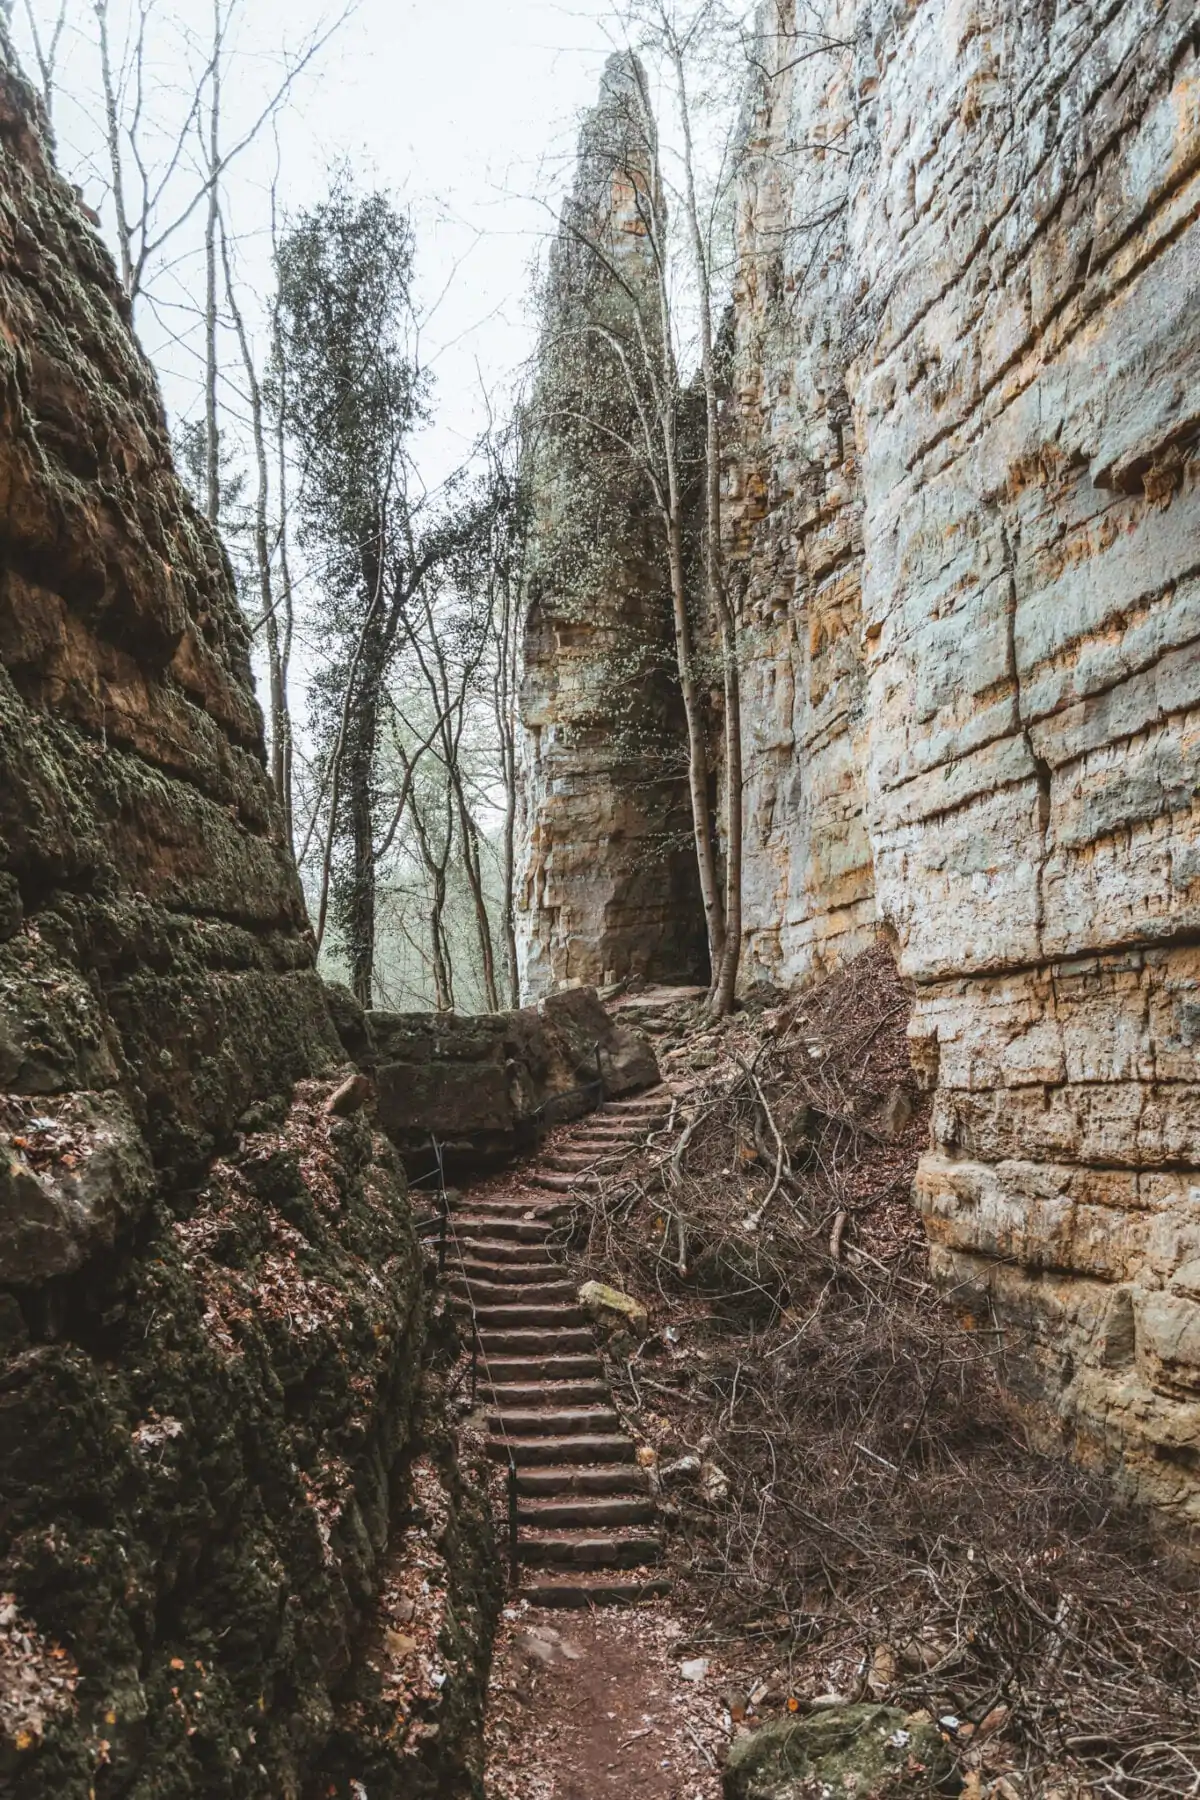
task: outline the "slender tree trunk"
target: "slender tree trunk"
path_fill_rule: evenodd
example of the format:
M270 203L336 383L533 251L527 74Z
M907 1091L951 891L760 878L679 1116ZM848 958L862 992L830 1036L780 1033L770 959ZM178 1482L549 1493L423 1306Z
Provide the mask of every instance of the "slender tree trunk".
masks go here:
M42 97L48 123L53 124L53 101L58 50L66 22L68 0L60 0L59 9L50 30L49 43L43 43L33 0L24 0L24 10L41 79ZM11 14L12 0L8 0L8 10Z
M208 173L209 185L205 229L205 386L206 516L214 527L218 526L220 511L220 447L218 414L217 271L217 243L220 217L219 206L221 67L222 37L221 0L213 0L213 57L211 73L212 94L208 136Z
M132 252L132 240L125 194L119 115L108 28L108 0L93 0L97 23L105 113L105 130L112 183L114 211L123 286L131 301L135 296L135 271Z
M510 1005L515 1009L520 1007L520 985L515 927L515 843L516 799L515 756L510 736L502 745L505 791L505 806L502 827L502 878L503 882L502 923L508 968Z
M668 220L658 160L658 137L648 94L639 78L638 89L648 166L647 207L656 278L660 371L657 400L665 470L665 520L678 669L688 737L689 786L698 872L707 930L711 980L716 980L725 952L726 918L718 877L709 798L709 762L702 710L694 672L694 653L687 605L683 532L683 508L678 439L680 385L673 333ZM636 192L638 171L631 171Z
M237 334L247 384L257 479L254 530L255 557L268 654L271 778L280 812L281 824L288 847L292 849L290 778L288 759L291 731L277 604L274 595L268 525L270 486L262 391L232 274L223 219L220 223L220 243L227 301Z
M295 851L293 766L294 739L288 699L288 682L294 623L294 612L289 555L289 508L286 422L288 405L287 368L280 327L279 296L277 285L273 304L271 324L273 356L278 383L278 402L275 422L279 531L280 608L282 620L279 643L279 674L283 705L281 724L283 728L282 747L283 762L282 783L285 811L284 823L287 844ZM271 199L271 238L273 255L277 248L275 189L273 184Z
M467 806L460 773L456 767L454 771L454 782L458 808L464 869L472 896L488 1010L494 1012L500 1011L490 922L484 892L477 826Z
M350 887L343 924L351 973L351 987L363 1007L372 1005L376 927L376 868L374 852L374 772L377 719L377 689L374 668L366 668L356 708L345 760L345 784L351 855Z
M439 1012L454 1010L453 973L444 926L444 913L446 901L446 872L452 839L451 814L448 806L446 842L441 860L433 855L426 826L414 791L412 797L412 815L422 858L431 883L431 903L428 916L431 970L434 982L436 1008Z
M725 714L725 836L726 874L724 943L720 962L712 967L711 1009L725 1015L732 1007L740 957L742 922L743 783L740 682L736 621L728 601L721 530L720 398L715 364L711 273L700 221L695 182L695 170L685 66L679 42L672 32L670 42L684 143L685 203L698 299L702 371L706 417L705 452L705 562L709 609L720 630Z
M687 610L682 529L677 481L672 457L669 467L669 509L665 519L677 662L688 737L688 777L698 869L713 975L719 969L724 952L725 924L712 835L708 790L709 766L700 699L695 680L691 628Z

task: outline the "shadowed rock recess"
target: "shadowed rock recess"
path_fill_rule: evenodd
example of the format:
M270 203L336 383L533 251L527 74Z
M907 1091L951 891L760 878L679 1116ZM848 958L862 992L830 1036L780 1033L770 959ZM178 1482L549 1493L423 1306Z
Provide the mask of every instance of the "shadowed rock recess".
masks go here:
M1200 78L1194 4L918 0L902 8L850 0L770 0L761 13L763 84L747 96L737 202L738 262L732 308L726 519L742 646L746 773L744 985L812 979L886 934L914 988L913 1053L935 1094L932 1141L917 1180L937 1266L951 1288L1024 1354L1009 1365L1084 1447L1119 1465L1126 1485L1187 1529L1200 1523L1196 1446L1200 1433L1200 950L1200 463L1200 309ZM541 967L570 960L569 890L546 873L569 863L593 790L534 780L539 833L526 862ZM603 930L589 952L597 968L619 963L620 930L611 957ZM558 717L549 698L536 722L544 745Z
M223 554L173 473L161 404L106 251L49 161L37 108L0 39L0 1037L0 1791L31 1800L124 1796L301 1796L315 1778L405 1491L399 1476L417 1447L425 1310L420 1262L396 1154L363 1120L325 1108L347 1060L317 976L298 881L274 817L243 627ZM373 1793L465 1792L495 1585L482 1525L468 1506L443 1534L450 1583L447 1632L460 1651L443 1740L430 1730ZM449 1465L443 1482L452 1510L460 1493ZM424 1455L449 1458L436 1433Z

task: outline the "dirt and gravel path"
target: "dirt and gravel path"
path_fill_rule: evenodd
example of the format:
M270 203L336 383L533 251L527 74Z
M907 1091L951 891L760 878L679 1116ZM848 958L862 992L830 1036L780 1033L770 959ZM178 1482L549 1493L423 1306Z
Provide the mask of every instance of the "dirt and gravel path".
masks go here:
M729 1738L723 1699L710 1680L688 1681L682 1671L693 1666L675 1654L681 1629L667 1603L651 1606L600 1609L584 1613L547 1612L518 1603L506 1608L494 1661L488 1717L487 1800L699 1800L719 1800L721 1788L715 1769L718 1750Z

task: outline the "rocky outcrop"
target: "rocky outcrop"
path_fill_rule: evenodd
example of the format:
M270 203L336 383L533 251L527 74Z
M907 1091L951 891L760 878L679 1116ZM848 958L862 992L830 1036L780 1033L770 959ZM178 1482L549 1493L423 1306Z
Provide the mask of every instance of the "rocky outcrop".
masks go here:
M426 1320L420 1262L396 1154L365 1114L328 1106L347 1069L319 977L298 884L273 808L243 628L224 555L173 473L162 407L107 254L48 158L36 108L0 40L0 1039L0 1790L32 1800L99 1800L120 1795L298 1797L329 1735L335 1702L381 1579L404 1458L411 1453Z
M1200 252L1200 135L1194 21L1184 9L1138 3L1027 10L988 0L957 9L929 0L901 15L831 4L818 24L854 49L813 59L773 85L755 117L755 159L742 204L745 279L739 295L739 391L755 453L733 476L738 551L747 558L751 679L777 683L788 704L771 706L760 681L750 708L759 734L794 732L800 799L779 827L774 768L788 775L789 755L768 744L754 765L749 954L755 964L795 977L877 915L916 986L913 1045L938 1098L917 1190L945 1281L1027 1345L1026 1379L1084 1439L1119 1459L1133 1488L1188 1521L1200 1506L1190 1450L1200 1426L1195 1201L1196 809L1200 509L1193 449L1200 432L1200 342L1188 273ZM804 688L752 614L774 603L777 633L808 646ZM786 33L814 25L780 5ZM789 559L808 583L788 592Z
M658 1083L659 1073L653 1051L639 1034L609 1016L592 989L577 989L548 997L535 1008L482 1016L368 1013L380 1125L401 1152L414 1178L436 1172L435 1154L455 1172L501 1162L533 1143L539 1130L581 1115L605 1099L621 1098Z
M534 999L564 985L609 984L632 975L667 982L703 978L707 955L691 831L679 703L671 672L670 599L661 538L641 482L613 446L615 432L628 428L629 397L612 371L598 391L604 363L593 328L599 323L629 332L633 315L625 291L643 295L654 316L650 251L628 170L639 158L623 144L631 69L626 57L610 58L598 105L582 128L576 189L568 200L544 291L539 383L532 410L536 425L527 468L534 504L520 711L524 727L518 940L523 992Z
M917 1182L939 1269L959 1297L1010 1331L1013 1370L1086 1447L1119 1463L1128 1486L1186 1525L1200 1513L1193 1454L1200 1421L1197 1171L1197 745L1200 741L1200 331L1192 294L1200 241L1200 110L1194 8L1136 0L1018 7L1009 0L922 0L901 9L852 0L769 0L762 13L764 80L747 104L734 310L729 545L740 587L747 753L745 980L803 981L883 932L914 986L913 1052L936 1092L932 1141Z

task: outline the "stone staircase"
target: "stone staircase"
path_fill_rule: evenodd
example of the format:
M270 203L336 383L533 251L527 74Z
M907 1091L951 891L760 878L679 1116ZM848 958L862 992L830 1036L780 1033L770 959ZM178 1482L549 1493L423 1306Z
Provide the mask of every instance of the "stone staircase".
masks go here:
M648 1475L636 1462L635 1446L612 1405L592 1327L578 1304L576 1284L567 1277L559 1248L573 1196L597 1183L601 1172L617 1168L667 1116L670 1098L660 1089L631 1100L610 1102L557 1139L555 1148L516 1175L506 1190L464 1195L452 1211L451 1291L476 1315L480 1348L479 1379L488 1407L489 1454L515 1468L521 1595L536 1606L577 1606L644 1599L668 1591L669 1581L655 1571L663 1552Z

